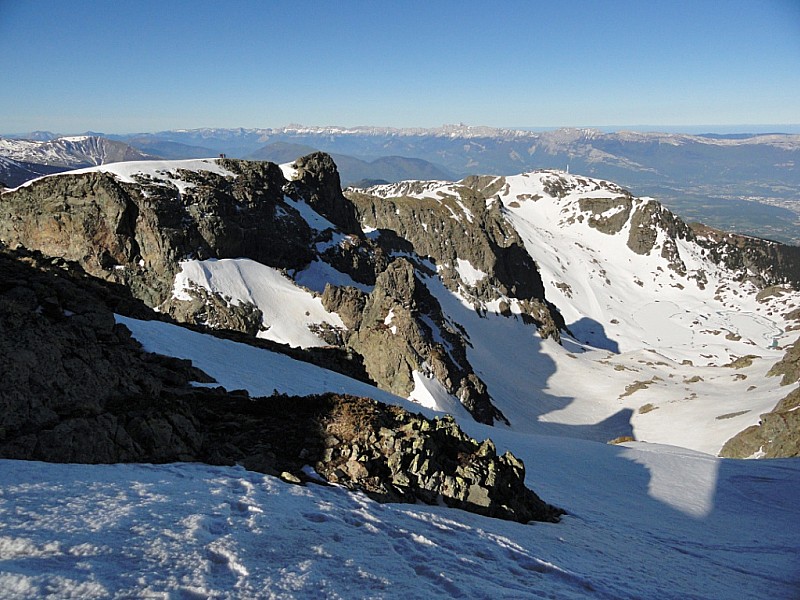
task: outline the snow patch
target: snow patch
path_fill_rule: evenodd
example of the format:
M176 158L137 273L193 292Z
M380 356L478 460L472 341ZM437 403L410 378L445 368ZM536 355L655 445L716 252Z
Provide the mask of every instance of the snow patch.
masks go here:
M298 286L290 279L277 270L248 259L210 259L202 261L192 260L180 262L181 271L176 276L173 291L173 297L183 300L192 298L188 292L194 284L213 293L217 293L238 303L244 302L253 304L262 311L264 331L259 332L258 336L275 341L301 347L324 346L326 342L308 328L325 324L335 328L346 329L339 316L324 309L321 300Z
M472 264L467 260L458 258L456 261L457 265L456 269L462 281L463 281L469 285L474 286L487 277L488 274L472 266Z

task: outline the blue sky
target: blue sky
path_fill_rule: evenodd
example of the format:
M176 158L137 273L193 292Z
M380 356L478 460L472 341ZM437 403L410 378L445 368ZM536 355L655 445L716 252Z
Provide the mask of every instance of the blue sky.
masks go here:
M5 66L0 99L0 133L48 130L65 133L92 131L123 133L197 127L275 127L292 123L332 125L438 126L447 123L523 127L636 125L679 126L800 123L800 0L528 1L487 2L413 1L178 1L0 0L0 55Z

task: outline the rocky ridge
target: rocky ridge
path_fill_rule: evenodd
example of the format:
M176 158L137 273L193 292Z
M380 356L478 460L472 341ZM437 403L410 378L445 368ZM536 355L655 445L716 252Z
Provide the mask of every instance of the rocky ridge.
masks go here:
M563 330L580 335L579 324L567 323L551 301L569 309L572 290L551 268L543 279L539 250L520 234L519 209L549 205L560 211L554 227L584 228L610 240L623 240L630 255L660 260L659 286L704 288L713 278L706 265L727 269L733 281L759 287L791 281L791 256L779 244L747 244L747 238L715 235L712 231L688 226L651 199L637 199L615 184L554 172L508 177L470 177L456 184L441 182L410 182L342 193L334 162L318 152L285 167L242 161L206 161L202 167L164 163L158 168L119 175L104 170L47 178L4 196L0 202L0 240L79 261L88 272L127 286L148 305L187 322L259 334L264 324L257 304L232 300L198 285L191 289L191 300L177 298L173 286L182 261L247 256L301 280L313 264L322 264L340 274L339 284L313 287L327 309L341 315L345 329L324 335L344 358L381 387L407 397L427 377L467 408L476 419L487 423L506 420L491 400L490 389L469 362L471 342L463 326L444 313L430 283L439 280L479 316L492 311L537 326L542 337L558 338ZM612 285L601 264L603 240L588 266ZM530 193L516 189L524 178L542 183Z
M800 338L789 346L783 359L774 365L768 374L775 377L781 376L781 386L795 386L771 411L760 415L759 423L748 428L736 435L723 446L719 456L730 458L771 458L800 457L800 387L796 386L800 378Z
M284 396L250 399L245 392L189 385L191 381L212 382L206 375L186 361L145 353L123 325L116 324L109 303L118 311L140 316L150 311L123 288L86 275L74 265L28 252L13 252L0 248L0 366L5 376L0 399L0 456L7 458L85 463L198 461L224 465L238 464L297 483L310 481L303 467L311 464L323 478L365 492L382 501L443 503L489 516L525 522L532 520L557 521L563 511L548 505L524 485L525 468L511 453L498 457L490 440L478 443L464 435L451 419L432 420L366 399L333 395L299 398Z
M192 299L177 298L172 287L182 261L245 257L288 273L299 273L318 259L362 285L362 291L327 291L323 296L329 310L350 314L347 330L325 338L362 357L369 376L380 386L407 396L415 387L414 372L435 378L479 420L488 423L503 418L467 360L462 332L449 323L419 278L437 274L432 256L447 284L456 285L456 253L440 253L395 233L373 238L362 233L358 206L342 195L336 166L327 154L316 153L295 161L289 180L275 164L228 160L208 161L190 169L177 162L154 168L140 162L141 170L110 167L42 179L2 196L0 203L0 240L12 247L21 246L78 262L88 273L125 286L148 305L185 322L234 329L256 336L263 328L258 306L233 301L196 286L185 291ZM493 286L520 297L519 306L544 335L558 337L558 314L544 299L535 266L497 213L490 213L469 227L474 249L469 255L489 275L486 282L475 282L478 289L488 290ZM387 338L381 326L393 309L397 311L400 334ZM388 266L406 256L392 271Z

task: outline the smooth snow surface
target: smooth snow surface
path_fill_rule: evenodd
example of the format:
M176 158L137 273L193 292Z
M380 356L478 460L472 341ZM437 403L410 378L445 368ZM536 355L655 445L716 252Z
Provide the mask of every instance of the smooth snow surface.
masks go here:
M294 180L298 173L298 169L293 166L294 162L280 164L279 166L284 176L284 178L290 181Z
M469 261L461 259L457 259L457 270L461 279L469 285L474 285L487 277L487 273L473 267Z
M157 321L142 321L117 315L116 320L130 329L147 351L192 360L193 364L214 378L219 384L228 389L246 389L254 396L269 396L275 391L299 396L331 392L370 397L389 403L397 403L400 399L390 393L332 371L325 370L305 362L295 360L285 355L271 352L251 346L196 333L181 327Z
M314 260L302 271L297 272L292 276L296 283L321 294L324 290L326 284L355 287L367 293L371 292L374 286L371 286L354 281L350 276L337 270L327 263L319 260Z

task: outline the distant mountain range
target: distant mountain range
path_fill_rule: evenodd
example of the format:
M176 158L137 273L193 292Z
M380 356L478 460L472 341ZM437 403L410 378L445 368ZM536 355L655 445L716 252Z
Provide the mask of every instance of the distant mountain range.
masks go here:
M698 134L623 132L608 133L593 129L561 129L542 132L461 125L450 125L432 129L371 127L315 127L291 125L279 128L249 129L186 129L125 135L107 135L107 139L126 144L140 153L171 159L209 157L224 154L230 157L288 162L315 149L330 153L339 165L343 186L364 182L440 179L455 180L472 174L491 173L504 175L539 169L559 169L617 182L639 195L654 196L688 220L701 221L713 226L790 243L800 242L798 219L800 211L800 134ZM56 135L49 132L34 132L31 137L45 140ZM14 185L5 172L0 170L0 181ZM16 160L0 147L0 156ZM52 166L52 162L27 160ZM28 169L35 177L36 169Z
M454 174L432 163L422 159L399 156L385 156L368 161L344 154L332 153L331 155L337 165L343 185L373 185L377 183L388 183L412 179L435 180L454 180ZM266 160L278 163L292 162L297 158L319 150L315 147L278 141L277 140L244 157L253 160Z

